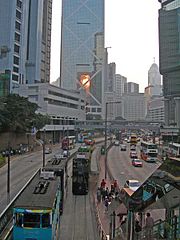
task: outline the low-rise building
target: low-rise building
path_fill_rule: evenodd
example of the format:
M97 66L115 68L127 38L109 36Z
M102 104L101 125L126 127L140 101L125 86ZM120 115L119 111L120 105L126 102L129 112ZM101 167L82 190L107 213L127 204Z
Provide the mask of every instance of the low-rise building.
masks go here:
M59 142L62 137L66 135L73 135L76 133L74 132L76 121L83 121L86 119L85 106L85 98L82 91L73 91L60 88L55 86L48 83L39 83L37 84L22 84L17 88L13 89L13 93L17 93L21 96L28 97L28 101L36 103L39 107L38 112L42 114L48 114L51 118L51 124L44 127L41 131L46 131L46 136L50 136L48 138L53 140Z

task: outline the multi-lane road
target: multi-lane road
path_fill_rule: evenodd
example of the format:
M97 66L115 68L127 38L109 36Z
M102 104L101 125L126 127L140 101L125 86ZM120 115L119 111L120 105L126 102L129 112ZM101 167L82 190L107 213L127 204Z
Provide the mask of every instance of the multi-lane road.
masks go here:
M158 167L160 164L160 162L154 163L150 163L143 161L143 167L136 167L132 166L131 160L129 156L130 150L130 144L127 144L127 150L125 151L121 151L121 148L118 146L113 146L110 150L108 154L108 165L113 176L113 177L117 179L120 187L123 187L126 180L132 179L136 179L143 183ZM140 155L139 150L139 146L137 146L137 151L139 156Z
M71 160L68 167L69 171L68 188L69 188L67 198L65 202L63 215L62 215L60 231L60 239L63 240L63 239L70 240L98 239L95 219L94 212L94 207L90 192L87 196L76 196L72 195L71 186L72 178L71 180L72 165L71 167ZM149 163L143 162L143 168L136 168L132 166L130 157L129 156L129 144L127 144L127 151L121 151L120 146L114 146L109 150L108 157L108 166L113 176L118 182L120 187L124 187L123 186L126 180L131 179L136 179L141 182L145 181L160 164L161 163ZM25 155L19 156L15 159L11 161L11 168L10 173L11 177L10 194L11 200L15 196L26 183L34 173L38 169L42 166L42 151L40 151ZM0 169L0 212L3 211L7 204L7 165L6 165ZM53 149L53 153L46 155L46 160L50 159L54 154L60 151L59 146L58 146Z

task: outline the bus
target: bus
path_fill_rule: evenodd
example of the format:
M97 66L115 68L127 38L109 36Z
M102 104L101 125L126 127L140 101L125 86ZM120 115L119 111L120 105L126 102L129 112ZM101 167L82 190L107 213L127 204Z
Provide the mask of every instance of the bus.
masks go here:
M142 141L141 143L141 147L140 148L141 154L140 154L142 159L148 162L156 162L158 154L158 152L157 145L153 143L149 142Z
M137 142L137 138L136 134L132 134L130 138L130 147L132 145L136 146Z
M62 149L65 150L70 150L74 148L75 146L76 141L76 137L74 136L67 136L63 138L62 143Z
M169 149L168 152L170 156L179 157L180 157L180 144L178 143L169 143L169 147L168 145Z

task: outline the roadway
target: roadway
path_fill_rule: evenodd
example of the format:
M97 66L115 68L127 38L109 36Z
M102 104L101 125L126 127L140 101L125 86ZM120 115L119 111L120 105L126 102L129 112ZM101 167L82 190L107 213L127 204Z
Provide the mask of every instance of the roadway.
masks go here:
M129 179L136 179L143 183L153 172L156 169L160 166L160 163L150 163L143 161L143 167L141 168L136 167L132 166L131 160L129 156L130 150L130 144L126 144L127 146L127 150L125 151L121 151L120 147L116 146L114 146L109 150L108 155L108 164L111 172L114 178L118 180L120 188L124 186L125 181ZM140 155L139 151L139 147L137 147L138 153L138 155Z
M114 146L109 150L108 155L108 166L112 175L118 182L120 189L123 187L126 180L132 179L136 179L140 181L142 183L159 167L161 163L160 162L154 163L150 163L143 161L143 167L136 167L132 166L131 160L129 156L130 150L130 144L126 143L127 147L127 151L121 151L121 150L119 146ZM151 210L152 215L155 220L160 218L164 219L164 210ZM140 154L139 148L139 144L138 143L137 150L139 156Z
M16 156L11 158L10 165L10 194L8 197L7 190L7 164L0 168L0 214L1 214L8 204L10 199L10 202L27 182L37 170L41 167L42 167L42 151L37 151L30 153ZM60 151L59 145L58 147L57 145L53 147L53 153L45 155L46 160L48 160L56 153Z

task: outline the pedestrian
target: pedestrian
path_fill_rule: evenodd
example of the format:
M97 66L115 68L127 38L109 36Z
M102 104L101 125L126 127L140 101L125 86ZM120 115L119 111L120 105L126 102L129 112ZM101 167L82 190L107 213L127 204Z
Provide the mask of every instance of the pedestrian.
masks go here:
M101 188L102 201L104 201L106 196L106 193L105 188Z
M135 229L134 227L135 231L135 240L141 239L140 238L140 233L142 230L142 228L138 220L136 220L135 223Z
M105 189L106 183L104 179L102 179L101 184L101 189Z
M101 201L101 191L100 187L98 187L96 195L97 195L97 202L100 203Z
M107 213L108 212L109 200L107 196L106 195L104 202L105 209L105 213Z
M109 195L109 188L107 187L106 186L105 195L106 196L108 197Z
M148 212L146 215L145 227L146 231L146 235L147 239L145 240L152 240L153 238L153 228L154 222L153 218L152 218L150 213Z
M117 185L117 180L114 180L113 186L114 184L114 190L117 191L118 183Z

